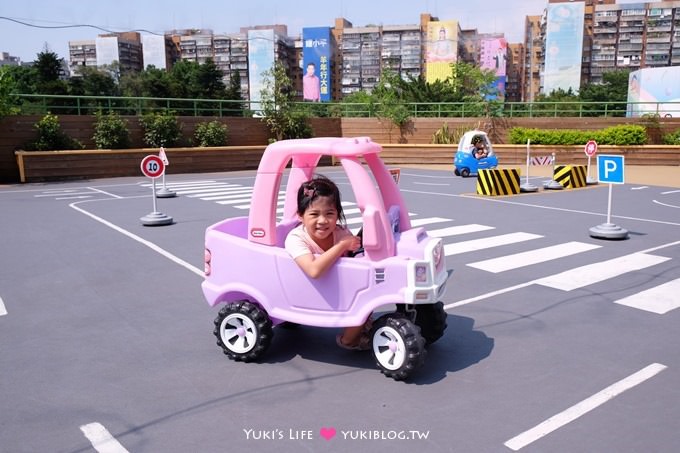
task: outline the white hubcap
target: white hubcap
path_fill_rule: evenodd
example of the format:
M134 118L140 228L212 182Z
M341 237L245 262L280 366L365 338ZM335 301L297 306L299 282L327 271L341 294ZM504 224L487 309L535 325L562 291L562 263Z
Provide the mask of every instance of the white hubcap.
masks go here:
M254 347L256 339L256 329L255 325L250 318L241 314L235 313L226 317L222 322L220 326L220 332L221 340L228 349L236 353L245 353L249 351Z
M397 370L403 365L406 357L406 348L403 339L399 333L392 327L385 326L378 329L373 337L373 351L376 358L383 367L389 370Z

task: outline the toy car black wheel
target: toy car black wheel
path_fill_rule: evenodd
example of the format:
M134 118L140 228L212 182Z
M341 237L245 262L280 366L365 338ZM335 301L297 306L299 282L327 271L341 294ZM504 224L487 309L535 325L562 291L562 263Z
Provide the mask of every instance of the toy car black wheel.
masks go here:
M272 322L267 313L255 304L247 301L241 301L223 306L214 322L215 328L213 332L217 339L217 344L230 359L237 361L250 362L262 355L270 345L273 335Z
M391 313L382 316L375 321L371 333L373 354L377 364L383 374L396 380L406 379L410 374L423 364L426 356L425 341L420 333L420 328L402 314L398 313Z
M467 168L462 168L464 169L460 170L460 175L463 177L468 177L470 174L470 170Z
M440 301L434 304L415 305L416 317L415 321L416 325L420 327L422 336L425 339L426 345L430 345L442 337L447 326L447 314L443 306L443 302Z
M454 171L454 173L456 176L460 176L460 173L458 169L456 168Z

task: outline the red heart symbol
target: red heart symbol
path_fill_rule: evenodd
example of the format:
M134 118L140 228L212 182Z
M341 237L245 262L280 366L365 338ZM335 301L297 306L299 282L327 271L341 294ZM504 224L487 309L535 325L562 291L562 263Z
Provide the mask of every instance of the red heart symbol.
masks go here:
M326 439L328 441L332 439L336 434L336 429L333 427L322 427L320 430L320 435Z

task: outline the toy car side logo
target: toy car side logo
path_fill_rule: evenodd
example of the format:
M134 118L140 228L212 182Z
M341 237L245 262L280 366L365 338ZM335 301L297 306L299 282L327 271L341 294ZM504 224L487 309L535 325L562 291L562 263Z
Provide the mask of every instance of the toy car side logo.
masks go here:
M252 237L259 238L261 238L265 236L265 234L264 229L260 228L253 228L250 233Z

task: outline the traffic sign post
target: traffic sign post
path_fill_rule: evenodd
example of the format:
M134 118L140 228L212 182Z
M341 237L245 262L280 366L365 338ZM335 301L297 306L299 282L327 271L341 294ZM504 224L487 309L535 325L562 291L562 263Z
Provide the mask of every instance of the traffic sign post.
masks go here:
M590 173L591 157L597 153L597 142L593 140L589 140L585 146L584 151L588 158L587 169L586 184L589 185L597 184L597 181L591 178Z
M600 155L597 157L598 167L598 176L599 182L609 183L608 203L607 212L607 222L594 227L590 228L590 236L597 238L612 239L626 239L628 236L628 231L617 225L611 223L612 188L613 184L623 184L625 179L624 176L624 157L615 155Z
M152 191L153 211L140 219L143 225L148 226L166 225L173 223L173 218L158 211L156 205L156 192L155 179L164 174L165 165L162 159L156 155L149 155L143 158L140 166L143 174L152 179Z
M162 186L156 193L156 198L169 198L177 196L176 192L170 190L166 187L165 176L165 172L163 172L162 177ZM166 167L169 165L169 161L165 152L164 147L161 146L159 152L158 156L162 161Z
M529 171L531 158L530 154L530 139L527 139L527 143L526 148L527 152L526 163L526 171L525 182L520 185L520 192L534 192L538 191L538 187L534 185L529 182Z

